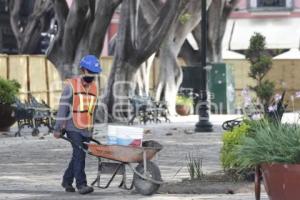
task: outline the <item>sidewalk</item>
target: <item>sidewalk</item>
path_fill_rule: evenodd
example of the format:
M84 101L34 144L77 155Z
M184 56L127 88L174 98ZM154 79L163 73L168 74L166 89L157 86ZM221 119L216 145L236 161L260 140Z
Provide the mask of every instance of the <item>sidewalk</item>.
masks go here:
M67 195L60 186L61 177L70 157L71 148L67 143L61 140L56 140L51 136L47 136L43 139L34 138L30 136L30 133L25 133L27 136L19 138L9 137L0 138L0 199L52 200L57 199L62 200L67 199L78 200L84 198L77 194ZM151 124L142 127L150 131L146 135L146 139L155 139L165 146L154 161L159 165L164 181L171 182L180 181L184 178L189 177L186 167L186 155L189 153L199 154L203 159L203 169L205 173L213 172L221 169L219 162L219 153L221 146L221 122L227 119L232 119L238 116L212 116L212 121L215 125L213 133L199 133L191 134L198 116L193 116L186 118L178 118L172 119L173 123ZM84 196L85 200L108 199L116 200L125 199L142 199L177 200L181 199L185 200L189 199L210 200L254 200L254 194L216 195L181 195L159 194L149 197L144 197L135 193L121 190L116 187L118 183L117 180L108 190L97 190L91 195ZM97 163L97 159L89 156L87 160L87 170L88 182L90 182L96 177ZM98 125L96 139L105 142L106 126ZM268 199L264 194L262 200Z

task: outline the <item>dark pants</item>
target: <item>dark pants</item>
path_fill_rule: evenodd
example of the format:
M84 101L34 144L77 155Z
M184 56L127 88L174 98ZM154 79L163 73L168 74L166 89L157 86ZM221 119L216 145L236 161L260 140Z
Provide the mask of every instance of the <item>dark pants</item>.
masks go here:
M74 177L76 180L76 187L79 188L79 187L87 185L85 170L85 163L86 153L75 145L72 144L73 151L71 160L68 167L65 172L63 178L63 184L67 184L70 185L73 183ZM67 132L67 137L72 140L75 144L79 145L83 145L83 142L89 142L90 138L82 136L79 132Z

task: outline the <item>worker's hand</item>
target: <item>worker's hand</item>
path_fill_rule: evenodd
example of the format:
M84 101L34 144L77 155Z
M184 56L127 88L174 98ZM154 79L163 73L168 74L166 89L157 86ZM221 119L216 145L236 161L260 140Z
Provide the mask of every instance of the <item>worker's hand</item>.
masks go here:
M59 139L61 136L62 135L61 132L57 131L56 130L53 134L56 139Z

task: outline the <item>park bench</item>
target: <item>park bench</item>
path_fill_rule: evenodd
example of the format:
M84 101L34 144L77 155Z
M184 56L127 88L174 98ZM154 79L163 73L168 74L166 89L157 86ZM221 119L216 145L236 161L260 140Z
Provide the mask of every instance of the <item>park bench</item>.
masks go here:
M167 103L162 101L154 101L153 98L145 96L134 96L128 99L133 109L133 113L131 118L128 122L128 124L133 124L133 123L136 118L139 120L139 124L140 123L146 124L148 122L160 123L161 119L159 118L164 118L166 123L167 122L171 122L170 121L168 117L168 112Z
M14 114L17 121L18 129L18 130L15 134L16 137L21 135L21 131L24 127L28 126L27 127L32 129L32 136L36 136L40 133L39 128L43 125L47 127L48 127L48 133L49 133L53 130L54 120L53 116L55 115L55 112L51 110L49 106L43 101L42 102L38 102L30 93L29 96L29 101L25 101L23 104L19 99L16 99L14 106L13 104L14 110Z

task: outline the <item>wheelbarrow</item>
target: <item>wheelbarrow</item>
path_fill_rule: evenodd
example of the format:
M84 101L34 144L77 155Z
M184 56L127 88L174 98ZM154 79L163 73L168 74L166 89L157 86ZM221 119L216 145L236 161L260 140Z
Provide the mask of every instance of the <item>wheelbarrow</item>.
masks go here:
M98 171L96 179L92 182L91 186L97 187L101 189L106 189L110 186L116 175L122 175L122 180L118 187L127 190L131 190L134 188L139 193L143 195L151 195L156 193L162 183L163 184L159 167L153 162L151 160L163 147L158 142L154 141L145 141L142 143L142 147L136 147L116 145L105 145L94 139L90 139L92 143L84 143L80 145L74 143L73 141L63 135L62 134L61 138L67 141L76 146L85 152L90 155L98 158ZM133 171L133 178L130 184L128 186L126 175L126 166ZM101 184L101 175L110 173L111 177L108 182L104 185ZM102 161L102 159L106 159L107 161ZM136 163L138 165L135 167Z

